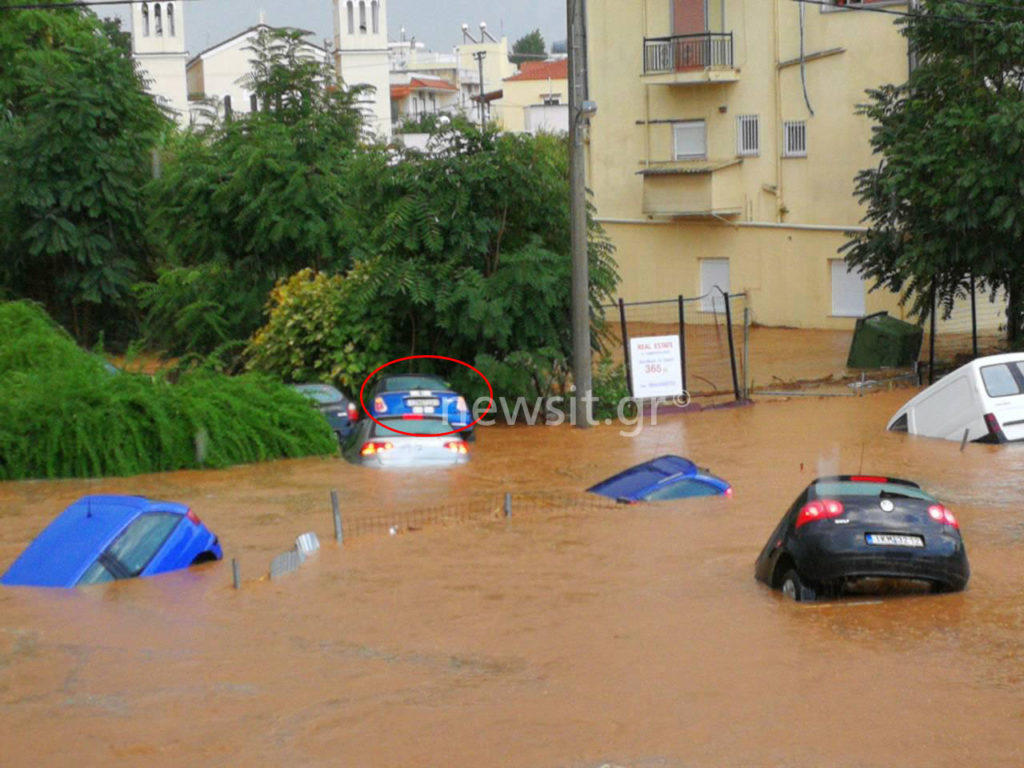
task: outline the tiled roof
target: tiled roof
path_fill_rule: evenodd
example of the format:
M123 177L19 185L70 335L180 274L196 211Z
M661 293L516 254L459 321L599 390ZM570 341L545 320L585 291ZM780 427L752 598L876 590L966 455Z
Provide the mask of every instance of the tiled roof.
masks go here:
M519 73L505 79L505 81L544 80L564 80L568 78L568 60L563 58L558 60L537 62L525 62L521 64Z
M459 89L454 85L445 80L437 78L421 77L411 77L409 84L395 84L390 87L391 99L402 99L406 97L414 90L441 91L455 91Z

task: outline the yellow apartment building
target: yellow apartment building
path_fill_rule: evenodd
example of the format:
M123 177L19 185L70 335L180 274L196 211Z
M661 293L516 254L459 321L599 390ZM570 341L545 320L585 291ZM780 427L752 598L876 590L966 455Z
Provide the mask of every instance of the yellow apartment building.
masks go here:
M754 320L762 324L835 329L852 328L855 317L881 310L902 318L896 296L884 290L868 293L869 284L848 270L837 249L849 239L845 233L861 226L862 210L853 193L855 173L879 162L869 146L871 123L855 113L868 88L907 80L907 45L892 16L860 9L865 6L905 12L904 2L849 2L845 7L777 0L589 0L587 7L588 87L599 111L591 120L587 146L587 172L600 220L615 244L622 277L620 295L629 302L704 294L715 285L732 292L746 291Z

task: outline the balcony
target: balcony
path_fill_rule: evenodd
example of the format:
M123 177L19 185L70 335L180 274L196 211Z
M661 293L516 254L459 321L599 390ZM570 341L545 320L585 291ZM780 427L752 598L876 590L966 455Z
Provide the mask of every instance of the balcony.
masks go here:
M737 216L742 212L743 204L739 159L722 160L691 160L652 164L638 172L643 178L643 212L649 215L679 218L708 218Z
M644 43L644 67L643 82L653 85L690 85L706 83L725 83L736 82L739 78L739 71L733 66L733 33L709 33L653 38L645 38Z

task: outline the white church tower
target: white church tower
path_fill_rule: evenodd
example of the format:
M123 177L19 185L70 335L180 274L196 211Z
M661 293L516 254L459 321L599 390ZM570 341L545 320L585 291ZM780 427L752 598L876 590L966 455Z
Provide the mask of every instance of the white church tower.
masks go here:
M363 96L360 103L366 119L366 127L380 139L391 140L391 126L390 81L386 13L386 0L334 0L335 66L341 81L347 86L366 84L374 87L374 92Z
M133 55L145 72L148 91L162 103L175 111L178 124L184 126L188 124L189 114L185 68L187 57L185 46L184 19L184 2L171 0L164 2L145 2L132 4L132 31Z

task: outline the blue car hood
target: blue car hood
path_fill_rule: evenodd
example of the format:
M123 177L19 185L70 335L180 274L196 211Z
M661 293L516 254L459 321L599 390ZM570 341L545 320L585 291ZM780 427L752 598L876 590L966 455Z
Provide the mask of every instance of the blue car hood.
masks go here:
M630 499L637 499L664 479L674 475L693 476L697 474L698 468L693 462L681 457L670 455L665 455L625 470L587 489L587 491L615 499L623 498Z
M14 562L0 580L1 584L58 587L73 587L85 570L139 513L158 506L146 498L123 496L89 496L81 499L67 508L44 529ZM183 515L187 510L184 506L160 502L159 509L173 511L179 507Z

